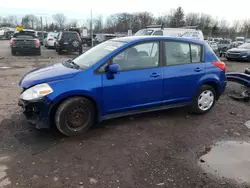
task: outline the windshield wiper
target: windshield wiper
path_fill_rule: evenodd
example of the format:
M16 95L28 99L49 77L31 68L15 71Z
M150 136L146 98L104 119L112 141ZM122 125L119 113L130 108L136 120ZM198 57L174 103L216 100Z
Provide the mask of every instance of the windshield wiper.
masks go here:
M75 62L70 59L66 61L68 64L69 62L69 64L71 67L72 68L80 69L80 66L75 63Z

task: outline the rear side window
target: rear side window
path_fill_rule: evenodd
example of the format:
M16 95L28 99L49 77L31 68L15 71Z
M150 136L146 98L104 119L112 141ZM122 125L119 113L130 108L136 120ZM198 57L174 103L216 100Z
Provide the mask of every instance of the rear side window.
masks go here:
M156 31L152 34L158 36L163 36L163 31L159 30L160 31Z
M165 49L167 65L172 65L187 64L191 63L191 59L190 52L189 44L187 43L177 42L167 41L169 42L165 42Z
M181 42L167 41L169 42L165 42L166 63L168 65L179 65L184 64L197 63L202 62L202 46L200 45Z

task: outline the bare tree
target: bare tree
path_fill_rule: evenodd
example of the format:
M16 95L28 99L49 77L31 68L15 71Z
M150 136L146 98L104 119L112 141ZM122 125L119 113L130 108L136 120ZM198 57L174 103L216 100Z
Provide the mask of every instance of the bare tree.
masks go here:
M102 32L103 26L103 18L101 15L99 16L95 19L94 18L94 23L95 25L94 30L97 32Z
M228 28L229 24L228 21L224 19L222 19L221 21L220 19L219 25L218 25L221 31L228 31L229 30L229 26Z
M185 20L187 26L199 26L200 22L199 24L200 15L197 13L190 13L186 15Z
M56 14L52 16L54 17L53 18L57 23L61 29L62 29L67 20L66 16L63 14Z
M75 19L71 19L68 24L69 27L77 27L78 23L79 22Z
M184 21L185 16L184 11L182 8L183 7L178 7L174 12L172 16L171 14L170 26L173 27L181 27L185 25L185 19Z

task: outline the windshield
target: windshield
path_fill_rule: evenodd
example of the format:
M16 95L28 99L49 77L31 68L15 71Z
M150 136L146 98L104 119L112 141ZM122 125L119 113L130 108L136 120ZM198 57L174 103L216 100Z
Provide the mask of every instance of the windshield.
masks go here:
M107 55L115 50L125 44L124 42L116 41L106 41L90 49L81 55L72 60L74 61L74 63L78 65L82 68L91 66L103 58Z
M244 40L244 38L237 38L236 41L240 41L243 42Z
M135 36L140 36L151 35L153 32L153 30L145 29L144 29L137 31L135 34Z
M20 33L15 33L13 37L14 38L25 38L29 39L36 38L34 34L25 32L18 32Z
M250 43L246 43L244 44L239 46L238 48L246 49L250 49Z

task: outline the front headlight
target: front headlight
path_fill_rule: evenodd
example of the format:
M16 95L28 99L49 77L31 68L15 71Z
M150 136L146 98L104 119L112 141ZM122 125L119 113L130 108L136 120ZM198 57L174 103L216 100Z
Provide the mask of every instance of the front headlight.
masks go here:
M52 88L46 83L42 83L44 84L39 84L32 87L26 90L21 94L20 98L24 100L30 100L39 99L53 92Z

